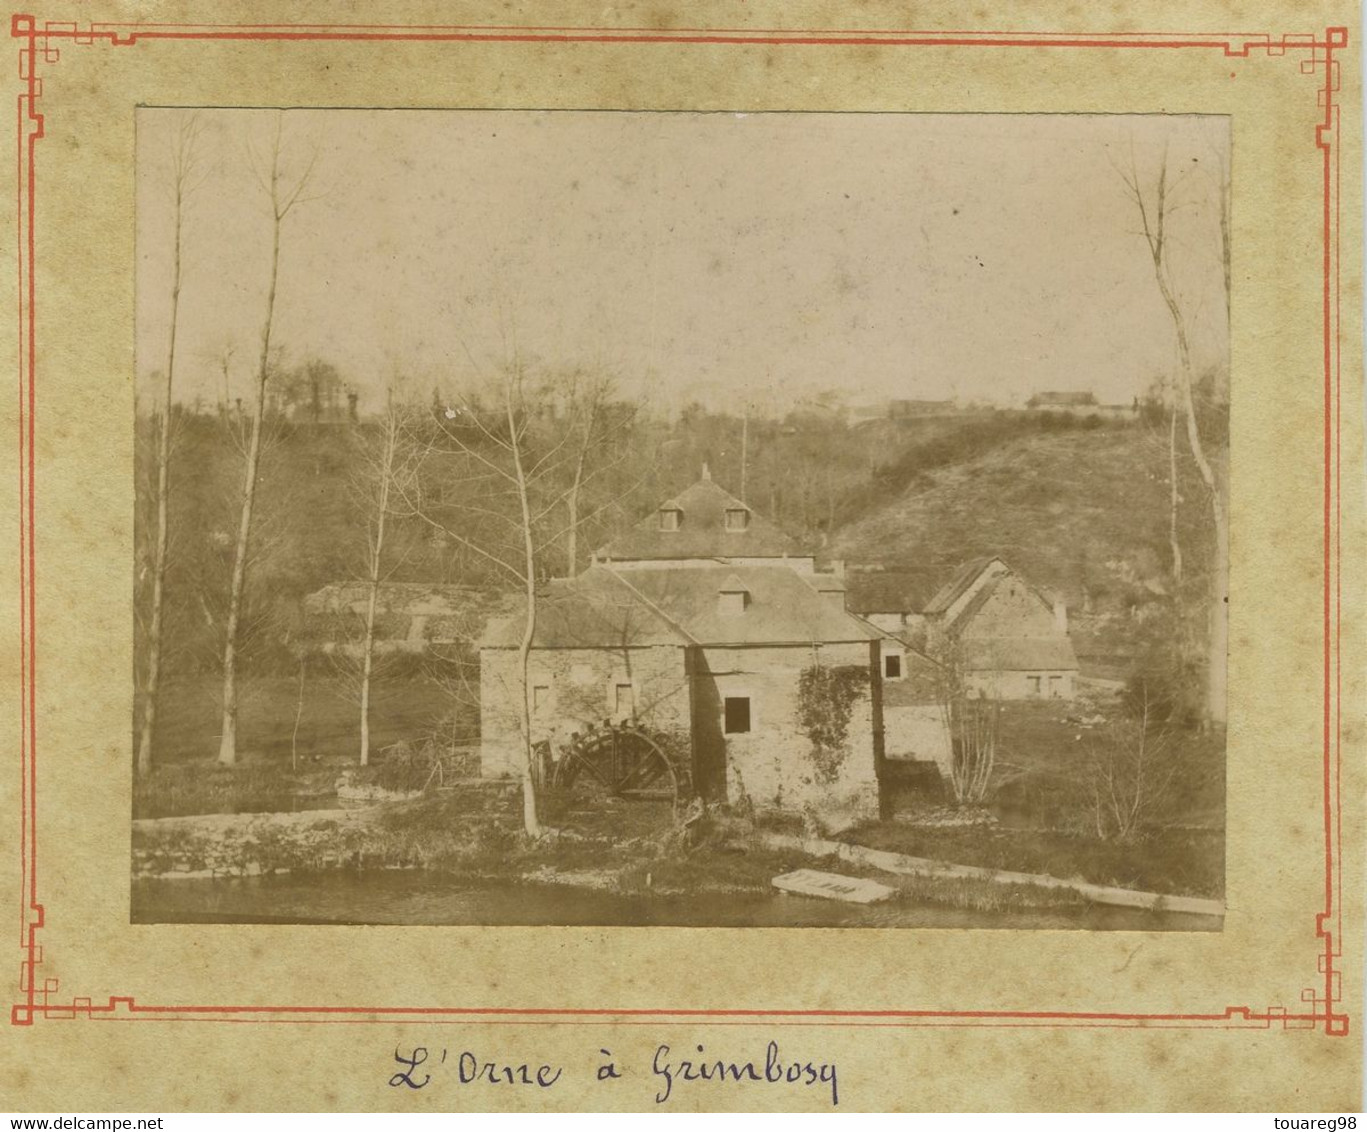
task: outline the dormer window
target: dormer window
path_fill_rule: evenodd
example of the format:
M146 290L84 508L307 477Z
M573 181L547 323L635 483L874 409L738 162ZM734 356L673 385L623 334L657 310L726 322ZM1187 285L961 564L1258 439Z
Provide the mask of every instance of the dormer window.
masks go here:
M674 507L664 507L659 510L659 530L664 531L677 531L681 526L682 511Z
M748 528L750 515L748 510L744 508L727 508L725 512L725 527L726 531L743 532Z
M749 602L749 593L741 582L733 575L721 587L718 594L718 611L722 616L731 617L743 615Z

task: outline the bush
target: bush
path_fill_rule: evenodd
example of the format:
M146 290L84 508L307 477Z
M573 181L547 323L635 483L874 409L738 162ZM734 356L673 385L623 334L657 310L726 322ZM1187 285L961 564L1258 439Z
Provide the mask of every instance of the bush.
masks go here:
M1179 766L1173 726L1143 714L1139 719L1120 721L1105 730L1090 744L1086 774L1086 793L1095 834L1100 840L1128 842L1137 839L1148 829L1171 819L1174 780Z
M422 790L432 778L437 759L434 749L426 743L420 747L406 742L399 742L385 749L372 771L374 784L386 790L397 792L412 792Z
M1203 694L1203 672L1198 662L1180 657L1174 648L1159 646L1148 651L1140 657L1122 692L1122 704L1127 715L1135 720L1147 716L1150 722L1186 729L1197 727L1201 718Z

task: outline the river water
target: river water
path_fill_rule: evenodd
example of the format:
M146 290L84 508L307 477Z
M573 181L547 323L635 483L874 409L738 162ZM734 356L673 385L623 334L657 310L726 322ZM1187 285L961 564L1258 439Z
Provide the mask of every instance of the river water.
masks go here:
M478 887L458 877L415 871L335 872L226 879L150 879L134 881L132 892L133 923L243 923L601 926L969 928L1220 931L1219 918L1165 914L1093 905L1048 909L981 911L895 900L880 904L858 905L775 892L696 896L629 894L564 885L520 883Z

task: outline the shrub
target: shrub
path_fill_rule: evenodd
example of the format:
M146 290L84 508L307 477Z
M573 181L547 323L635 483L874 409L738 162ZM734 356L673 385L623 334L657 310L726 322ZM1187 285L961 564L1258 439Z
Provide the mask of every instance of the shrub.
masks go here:
M436 752L427 744L418 746L405 742L399 742L384 750L372 773L374 784L386 790L397 792L411 792L423 789L432 778L436 762Z

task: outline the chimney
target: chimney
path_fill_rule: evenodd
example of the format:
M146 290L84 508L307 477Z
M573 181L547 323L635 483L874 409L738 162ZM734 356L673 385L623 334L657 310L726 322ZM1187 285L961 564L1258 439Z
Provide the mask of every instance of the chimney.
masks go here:
M1068 621L1066 607L1064 603L1060 600L1055 600L1053 604L1053 608L1055 627L1058 632L1064 634L1068 633Z

